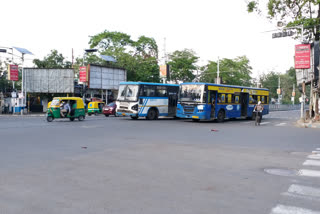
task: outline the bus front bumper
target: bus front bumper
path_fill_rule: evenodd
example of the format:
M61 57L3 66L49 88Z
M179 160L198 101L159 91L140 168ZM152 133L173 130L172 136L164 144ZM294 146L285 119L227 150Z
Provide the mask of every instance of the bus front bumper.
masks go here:
M206 119L205 115L191 114L185 114L177 113L176 116L180 118L193 119L206 120Z
M116 112L117 116L127 116L138 117L138 114L136 113L130 113L120 112Z

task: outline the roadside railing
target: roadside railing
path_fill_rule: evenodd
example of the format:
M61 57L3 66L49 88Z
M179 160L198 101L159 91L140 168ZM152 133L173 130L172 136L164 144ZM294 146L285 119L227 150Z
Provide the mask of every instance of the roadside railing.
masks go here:
M269 111L284 111L295 110L299 110L301 109L301 105L299 104L294 105L286 104L269 104ZM305 109L308 109L309 108L307 104L305 107Z

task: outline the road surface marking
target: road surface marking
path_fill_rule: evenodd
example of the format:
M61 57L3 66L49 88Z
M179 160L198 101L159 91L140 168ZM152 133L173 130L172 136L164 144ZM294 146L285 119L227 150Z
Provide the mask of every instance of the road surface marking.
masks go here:
M272 209L271 214L320 214L320 212L302 208L298 207L289 206L281 205L277 205L276 207Z
M309 155L308 158L311 159L320 159L320 154L316 154L312 155Z
M264 125L269 123L271 122L264 122L260 123L260 125Z
M315 177L320 177L320 171L312 170L302 169L298 171L298 175L302 176Z
M320 198L320 189L318 188L311 187L307 186L297 185L298 184L293 184L289 187L288 192L291 193L304 196L308 196Z
M283 126L287 124L285 123L281 123L276 125L274 126Z
M306 160L303 164L303 165L308 166L320 166L320 161L318 160Z

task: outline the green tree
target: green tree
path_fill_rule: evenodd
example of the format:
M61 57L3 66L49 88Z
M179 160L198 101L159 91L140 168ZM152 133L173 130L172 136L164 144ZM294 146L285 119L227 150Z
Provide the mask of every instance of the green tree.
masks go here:
M106 62L97 58L94 54L90 55L87 62L93 61L103 65L114 65L125 68L127 71L127 77L128 81L135 81L156 82L160 82L159 74L159 70L157 62L158 56L158 47L155 40L151 38L144 36L140 36L136 41L132 40L130 35L119 32L115 32L105 31L96 35L92 36L89 42L91 48L97 48L99 53L103 55L110 55L116 58L117 62L115 63Z
M234 59L228 59L226 58L219 60L219 65L220 77L222 77L223 83L225 84L234 85L249 86L253 85L251 83L252 77L250 76L252 72L251 71L251 66L249 65L249 61L246 56L241 56ZM209 62L206 66L202 67L202 73L200 79L200 81L214 83L217 76L217 62L211 61L209 61Z
M260 3L266 1L262 0L253 0L249 1L247 6L248 12L255 12L261 13L261 12L265 6L268 12L267 17L272 20L282 21L286 23L286 27L291 27L301 25L303 25L304 29L303 36L309 41L316 40L314 41L319 41L320 13L320 0L300 0L296 1L290 0L268 0L266 5L261 6ZM301 34L300 30L297 31Z
M194 51L192 50L187 49L180 51L176 51L169 55L169 60L168 64L170 65L170 80L187 82L191 82L196 77L193 73L197 68L196 64L199 58L199 57L196 56Z
M287 70L285 74L280 74L273 71L272 71L267 74L261 76L260 79L261 84L262 82L262 87L270 90L270 98L277 99L278 99L277 88L278 90L279 77L280 79L280 83L282 99L282 103L285 104L290 104L292 103L291 99L293 90L293 85L295 85L295 94L296 92L295 99L295 103L298 103L298 99L301 95L301 94L296 86L296 82L295 69L291 67L289 70Z
M4 61L3 63L0 59L0 92L6 92L9 88L10 90L12 83L11 85L7 79L7 65Z
M63 55L58 53L58 51L56 50L51 50L51 53L46 56L43 60L38 59L34 59L33 62L36 66L38 68L70 68L72 67L72 63L70 61L66 61Z

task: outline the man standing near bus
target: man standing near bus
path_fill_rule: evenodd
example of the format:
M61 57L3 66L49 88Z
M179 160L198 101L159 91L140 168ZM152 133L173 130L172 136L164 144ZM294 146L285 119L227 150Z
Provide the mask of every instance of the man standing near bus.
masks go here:
M256 111L259 117L259 125L261 122L262 116L262 112L264 108L262 104L261 105L261 101L260 100L256 106L255 105L254 111Z

